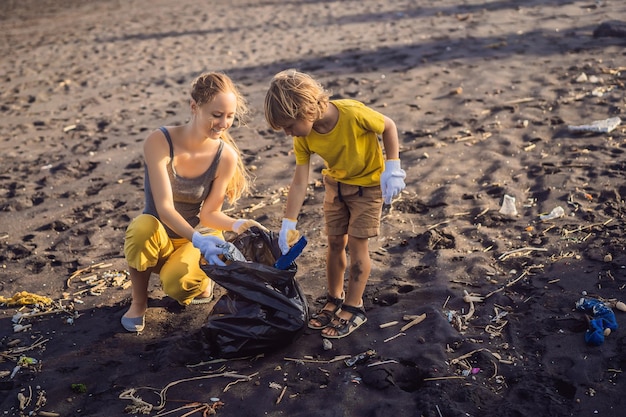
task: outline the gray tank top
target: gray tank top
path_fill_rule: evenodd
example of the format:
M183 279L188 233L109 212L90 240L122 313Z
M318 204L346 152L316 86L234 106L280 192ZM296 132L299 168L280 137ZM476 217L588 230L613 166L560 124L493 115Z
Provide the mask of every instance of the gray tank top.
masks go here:
M167 165L167 170L172 188L173 199L175 208L190 225L195 228L199 223L199 214L202 204L210 192L215 176L220 159L224 144L221 140L215 157L210 167L201 175L195 178L187 178L178 176L174 168L173 163L174 151L171 137L168 131L165 127L160 127L168 142L170 150L170 159ZM147 167L146 165L144 178L145 200L145 207L143 213L152 215L160 220L156 208L151 190ZM180 236L164 224L165 229L171 238L180 238Z

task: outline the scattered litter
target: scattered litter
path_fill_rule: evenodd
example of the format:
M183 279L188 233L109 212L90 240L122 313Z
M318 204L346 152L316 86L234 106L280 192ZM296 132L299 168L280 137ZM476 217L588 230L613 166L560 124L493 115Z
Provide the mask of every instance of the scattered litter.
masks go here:
M385 323L379 325L379 328L383 329L384 328L391 327L398 324L400 322L396 321L393 321Z
M253 376L257 376L257 373L246 376L230 372L219 373L193 377L174 381L169 383L162 389L156 393L159 398L159 404L152 404L144 400L136 394L139 389L148 389L154 392L154 388L147 387L133 388L128 389L119 394L118 399L131 401L131 404L127 405L124 410L126 413L145 414L150 414L154 411L160 411L164 409L166 405L166 393L169 388L182 383L214 378L223 377L237 379L237 381L251 381ZM223 407L224 403L219 400L210 404L206 403L196 402L165 412L161 412L160 416L193 407L196 408L184 415L191 415L197 412L204 412L204 415L216 415L216 409ZM227 391L229 384L223 391Z
M483 302L485 298L474 293L468 293L465 289L464 292L464 298L463 296L464 301L468 303L473 302Z
M504 260L510 256L511 255L515 254L519 254L526 255L532 251L547 251L547 249L545 248L533 247L522 247L524 248L513 249L515 250L508 251L504 253L497 258L500 260ZM489 296L485 296L486 299Z
M543 221L551 220L559 218L564 216L565 213L563 208L560 206L556 206L549 214L541 215L540 214L540 219Z
M366 351L353 356L345 360L344 362L346 366L350 367L355 365L364 363L368 361L376 355L376 351L372 349Z
M333 346L331 341L329 339L325 338L323 338L323 349L326 351L331 350Z
M411 327L420 323L426 318L426 314L425 313L423 314L415 317L408 323L403 326L400 331L403 332L407 330Z
M600 346L604 341L606 336L618 328L614 313L606 304L599 300L582 297L576 303L576 308L594 317L589 322L589 328L585 334L585 340L589 345Z
M282 389L282 390L277 399L275 403L275 404L279 404L282 400L287 389L287 388L286 384Z
M506 215L515 216L518 214L515 204L515 200L514 196L504 195L501 207L499 212L502 214Z
M401 332L397 334L384 340L383 342L385 343L395 339L401 336L405 336L407 334L403 332Z
M268 387L276 390L282 390L283 386L281 384L274 382L270 382Z
M14 333L23 332L30 329L33 326L30 324L24 325L18 324L14 324L13 329Z
M583 72L576 78L576 82L581 83L588 82L594 84L601 83L603 82L602 78L595 76L596 75L587 76L587 74Z
M473 293L470 294L467 290L464 290L464 298L463 296L464 301L470 304L469 310L468 312L464 317L464 318L467 322L473 315L475 311L474 302L481 302L485 299L483 297Z
M588 132L607 133L611 132L621 124L621 119L618 117L614 117L609 119L593 121L591 124L585 125L569 125L568 128L571 131L579 132L577 131Z
M77 279L80 283L76 291L71 294L73 296L79 296L84 294L88 294L94 296L100 296L105 289L111 287L117 287L123 289L128 289L131 284L129 271L105 270L113 265L109 263L99 263L75 271L66 281L66 286L69 290L72 284L72 280ZM73 300L78 303L78 298Z
M463 376L466 376L478 374L480 372L480 368L474 367L475 368L467 369L463 370L462 373Z
M301 363L321 363L326 364L345 360L351 357L350 355L340 355L328 360L321 360L309 358L306 358L306 357L302 359L285 357L284 360L289 361L291 361Z
M395 360L386 360L384 361L380 361L369 364L366 366L369 367L378 366L386 364L396 364L399 362Z
M0 295L0 304L5 304L10 307L20 305L20 306L27 305L49 305L53 303L53 300L45 296L41 296L36 294L25 291L21 291L14 294L11 298L6 298Z

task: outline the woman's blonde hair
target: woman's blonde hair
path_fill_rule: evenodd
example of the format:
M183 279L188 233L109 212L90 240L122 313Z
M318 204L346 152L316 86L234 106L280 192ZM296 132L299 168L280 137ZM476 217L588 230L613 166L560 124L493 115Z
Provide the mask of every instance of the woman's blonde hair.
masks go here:
M247 115L249 111L246 100L240 93L238 88L228 76L222 73L212 72L206 72L197 77L191 84L191 98L200 106L213 100L218 93L228 93L232 92L236 96L237 104L235 118L237 125L245 125ZM241 151L228 131L224 131L221 136L224 141L234 148L237 154L237 165L235 173L228 185L226 192L226 196L231 204L235 204L240 197L248 193L250 189L250 176L243 163Z
M322 118L328 107L330 95L321 85L309 75L293 69L289 69L278 73L273 78L265 97L264 109L267 122L274 130L280 130L294 120L306 120L314 122Z

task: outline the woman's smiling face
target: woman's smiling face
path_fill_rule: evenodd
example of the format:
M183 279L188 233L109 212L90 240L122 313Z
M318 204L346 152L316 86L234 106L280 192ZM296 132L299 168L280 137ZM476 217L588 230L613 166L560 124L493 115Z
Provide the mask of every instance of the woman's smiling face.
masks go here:
M207 137L218 139L223 132L230 128L234 122L237 108L237 98L235 94L231 92L221 92L215 95L214 99L200 106L196 106L196 122L200 131Z

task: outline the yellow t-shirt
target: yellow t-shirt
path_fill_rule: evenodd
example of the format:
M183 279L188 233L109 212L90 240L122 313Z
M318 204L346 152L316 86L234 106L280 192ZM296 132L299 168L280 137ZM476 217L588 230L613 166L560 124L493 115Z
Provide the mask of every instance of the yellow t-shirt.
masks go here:
M384 116L380 113L355 100L347 99L330 101L339 111L338 122L329 133L321 134L313 130L307 137L294 137L294 149L297 165L307 165L312 154L317 154L325 161L326 167L321 174L329 176L338 182L361 186L374 186L380 184L380 175L384 168L384 162L382 150L379 139L384 130Z

